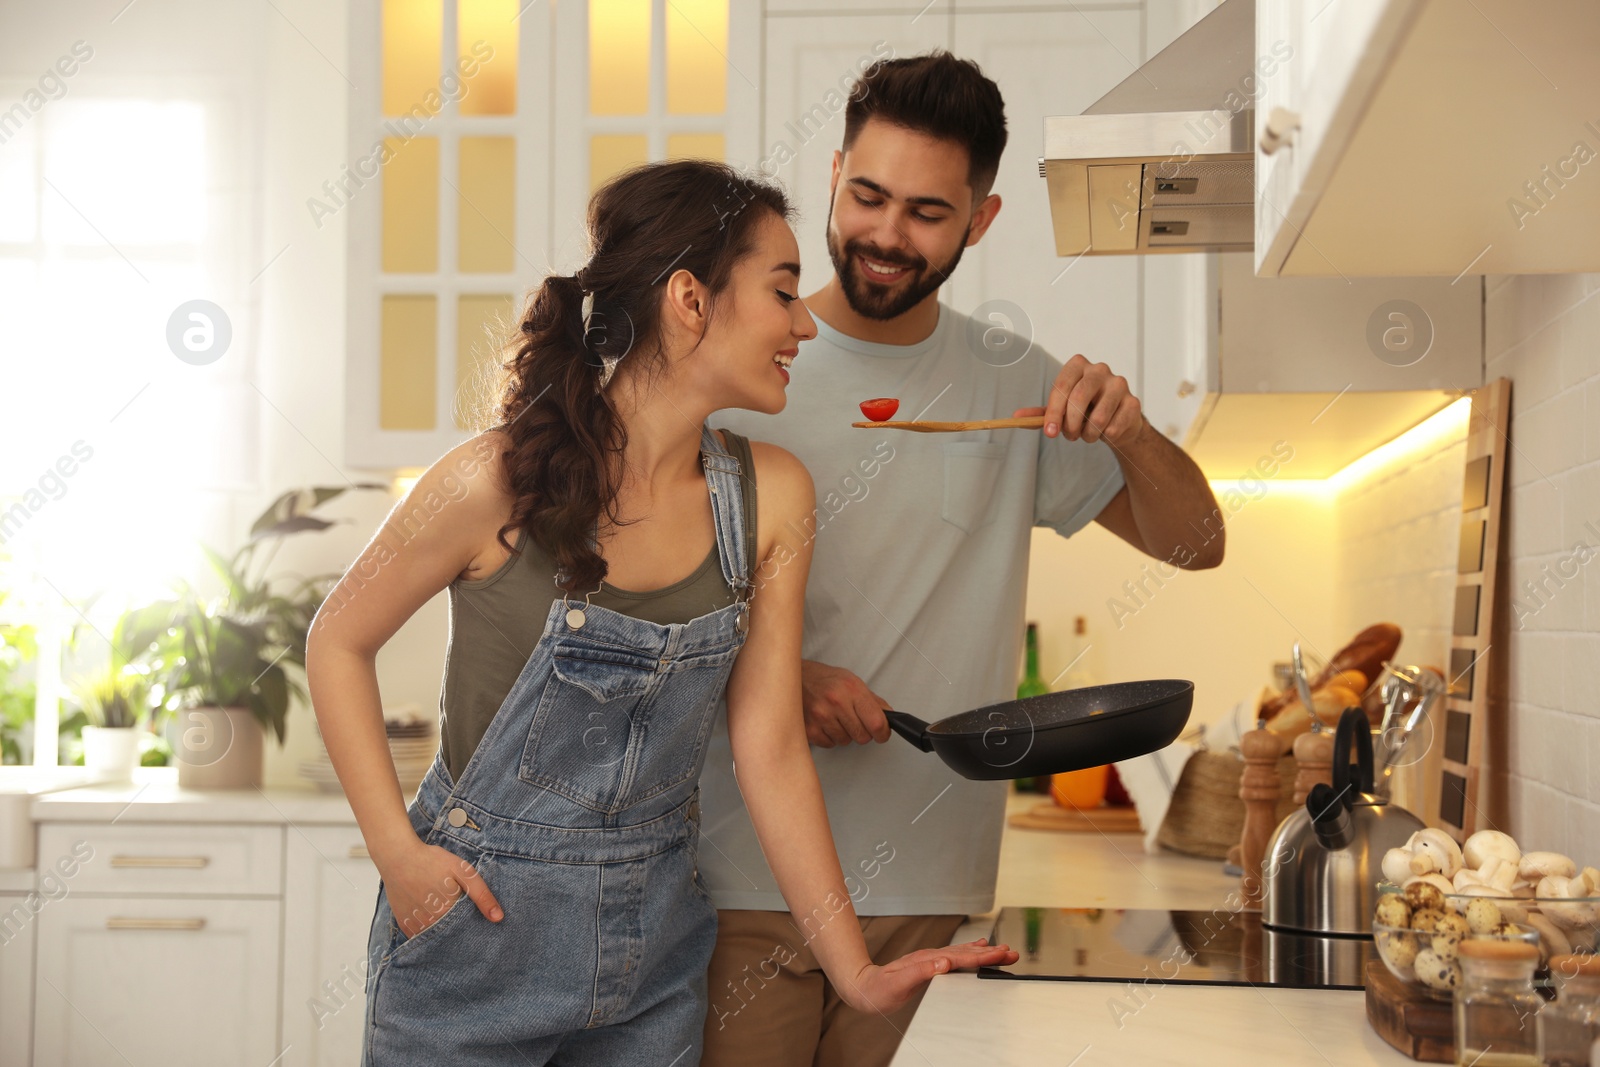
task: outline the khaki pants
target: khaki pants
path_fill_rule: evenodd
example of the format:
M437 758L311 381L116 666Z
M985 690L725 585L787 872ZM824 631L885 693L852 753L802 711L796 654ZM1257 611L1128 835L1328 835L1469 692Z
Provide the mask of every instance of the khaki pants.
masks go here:
M891 1015L862 1013L847 1006L837 994L787 912L719 911L717 940L709 971L709 1003L702 1067L887 1067L920 1001L921 995ZM858 919L873 962L883 964L915 950L948 946L966 916L871 916Z

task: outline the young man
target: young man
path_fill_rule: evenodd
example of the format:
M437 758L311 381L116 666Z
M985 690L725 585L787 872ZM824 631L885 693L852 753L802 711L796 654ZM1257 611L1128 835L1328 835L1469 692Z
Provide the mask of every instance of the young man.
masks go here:
M813 473L819 507L806 532L815 550L806 598L802 680L804 712L850 897L875 959L949 942L966 915L992 909L1007 782L971 782L890 733L883 711L895 707L931 720L1014 697L1022 631L1030 528L1042 524L1066 537L1095 520L1142 551L1191 569L1217 565L1223 539L1191 547L1186 541L1217 506L1196 464L1145 421L1125 379L1077 354L1063 365L1036 346L1016 362L1010 349L937 299L939 287L992 224L1002 204L990 191L1006 139L1002 95L975 64L941 53L879 62L865 73L847 108L843 147L834 155L827 238L835 275L806 301L819 335L800 347L786 413L756 425L729 411L712 421L775 441L796 454ZM795 919L785 910L736 790L725 730L718 730L702 777L702 872L719 910L718 943L711 967L704 1062L709 1067L868 1067L889 1063L916 1005L884 1017L851 1011L823 976L807 945L828 921L853 921L845 904ZM1046 428L937 435L848 429L861 400L898 397L900 419L967 420L1043 412ZM1015 757L996 745L997 765Z

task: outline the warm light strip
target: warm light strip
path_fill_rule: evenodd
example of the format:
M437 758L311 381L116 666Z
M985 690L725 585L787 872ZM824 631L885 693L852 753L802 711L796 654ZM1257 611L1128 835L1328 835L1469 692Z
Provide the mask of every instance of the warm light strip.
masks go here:
M1361 456L1325 479L1264 479L1270 495L1295 495L1334 499L1354 485L1393 464L1413 460L1432 453L1456 439L1465 439L1472 398L1462 397L1397 437ZM1244 487L1238 479L1207 479L1214 493Z
M1393 439L1356 459L1326 480L1335 492L1341 492L1392 464L1405 460L1410 460L1433 453L1454 439L1465 439L1471 406L1471 396L1463 396L1432 416Z

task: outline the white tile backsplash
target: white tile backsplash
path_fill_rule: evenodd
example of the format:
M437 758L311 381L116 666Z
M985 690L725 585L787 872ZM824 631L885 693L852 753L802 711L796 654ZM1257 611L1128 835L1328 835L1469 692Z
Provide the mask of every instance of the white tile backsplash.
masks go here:
M1494 711L1505 718L1487 755L1484 783L1487 817L1530 847L1562 849L1586 864L1600 861L1600 593L1600 274L1507 276L1489 279L1485 327L1489 377L1512 379L1511 458L1502 566L1507 568L1507 594L1526 609L1519 625L1512 602L1499 605L1509 623L1493 668L1504 673L1492 688L1508 696ZM1336 632L1352 632L1389 608L1406 635L1399 658L1408 662L1445 662L1449 640L1464 441L1457 439L1401 461L1344 492L1338 501ZM1595 558L1583 564L1578 543L1595 548Z

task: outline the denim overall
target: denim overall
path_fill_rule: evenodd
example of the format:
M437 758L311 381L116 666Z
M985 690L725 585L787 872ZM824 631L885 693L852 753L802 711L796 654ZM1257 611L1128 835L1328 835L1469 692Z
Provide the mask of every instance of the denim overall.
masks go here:
M740 462L705 428L701 455L712 502L721 572L736 593L736 602L685 623L664 625L556 599L534 650L456 783L437 757L407 811L419 836L473 862L503 908L503 920L492 924L463 892L432 925L407 939L381 886L369 938L363 1067L530 1065L692 1067L698 1062L717 915L695 866L699 827L698 782L715 713L748 628L748 582Z

